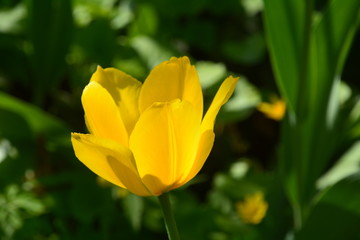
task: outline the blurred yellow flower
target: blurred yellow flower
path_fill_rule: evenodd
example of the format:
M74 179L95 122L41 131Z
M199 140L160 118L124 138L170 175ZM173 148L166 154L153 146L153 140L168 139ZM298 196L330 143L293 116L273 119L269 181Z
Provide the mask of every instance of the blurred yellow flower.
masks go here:
M90 134L72 133L71 141L77 158L91 170L98 175L110 182L140 196L157 196L183 185L193 178L201 169L212 148L214 140L214 134L213 130L215 119L222 105L226 103L232 94L238 79L230 76L221 85L210 107L203 118L203 97L200 83L196 69L186 56L181 58L173 58L160 64L153 69L143 84L132 77L114 68L103 69L99 67L84 90L82 96L82 103L85 114L85 121Z
M258 105L257 109L263 113L269 118L279 121L283 119L286 109L286 105L284 101L275 97L270 99L271 102L269 103L263 102Z
M240 217L245 223L252 224L256 224L260 223L265 216L268 208L268 204L267 203L264 199L263 193L261 192L256 192L256 193L246 196L244 200L236 203L236 208L237 212Z

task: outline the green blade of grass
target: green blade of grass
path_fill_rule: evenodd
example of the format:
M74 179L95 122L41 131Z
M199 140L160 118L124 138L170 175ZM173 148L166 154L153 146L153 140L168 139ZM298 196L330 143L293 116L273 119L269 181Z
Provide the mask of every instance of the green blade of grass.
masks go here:
M305 1L272 0L265 0L264 16L267 39L270 55L278 86L282 94L285 98L291 111L296 113L299 84L301 80L301 64L304 52L304 40L306 9Z
M324 12L317 22L315 22L311 41L309 81L309 95L310 99L308 108L316 107L319 109L324 108L324 104L328 103L331 90L337 75L341 74L345 59L358 25L360 14L360 1L348 0L334 0L329 3ZM333 119L327 119L328 125L333 123ZM326 116L333 118L335 114Z
M328 4L319 20L314 25L311 42L310 55L309 81L308 85L309 97L309 105L307 106L309 117L307 121L306 133L307 147L310 154L305 164L307 179L307 189L313 188L314 183L323 172L331 159L332 154L336 151L338 134L336 131L337 126L335 126L338 113L339 103L337 91L338 91L340 76L350 46L359 22L360 12L360 1L346 0L333 0Z

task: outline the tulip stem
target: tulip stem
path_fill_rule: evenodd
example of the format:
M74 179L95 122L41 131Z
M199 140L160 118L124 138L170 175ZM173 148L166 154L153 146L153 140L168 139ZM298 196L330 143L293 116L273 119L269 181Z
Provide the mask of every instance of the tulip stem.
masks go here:
M168 193L164 193L158 197L162 211L168 236L169 240L180 240L180 238L176 224L176 223L172 210L169 196L171 195Z

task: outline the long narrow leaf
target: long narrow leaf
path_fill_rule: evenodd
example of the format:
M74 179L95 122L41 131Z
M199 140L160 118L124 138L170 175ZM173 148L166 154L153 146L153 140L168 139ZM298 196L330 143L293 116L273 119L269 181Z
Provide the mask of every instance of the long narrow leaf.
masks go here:
M334 125L337 117L339 104L337 97L338 94L334 94L334 88L339 88L339 76L341 73L343 65L359 21L360 13L360 1L348 0L332 0L328 5L319 21L315 23L311 41L310 62L310 75L308 84L309 90L309 101L308 112L310 117L307 121L306 138L308 143L307 147L311 155L307 159L306 167L307 171L309 189L323 172L328 163L331 159L332 154L336 151L337 141L337 133Z
M312 111L312 106L320 108L324 108L324 103L329 101L329 97L336 75L341 74L342 68L348 51L358 24L360 13L360 1L352 0L332 0L329 4L319 21L315 24L311 42L310 63L310 76L309 80L310 96L309 107Z
M276 76L276 80L282 94L286 99L290 110L296 111L296 106L298 95L298 90L301 79L301 63L304 52L305 11L305 1L273 0L265 0L264 16L268 42L273 68Z

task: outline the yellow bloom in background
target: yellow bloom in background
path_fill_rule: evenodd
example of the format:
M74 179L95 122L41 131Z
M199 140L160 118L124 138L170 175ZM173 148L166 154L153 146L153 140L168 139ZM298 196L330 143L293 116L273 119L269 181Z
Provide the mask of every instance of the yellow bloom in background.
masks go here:
M77 158L95 173L110 182L140 196L157 196L183 185L193 178L201 169L212 148L215 136L213 130L215 119L222 105L226 103L232 94L238 79L230 76L221 85L210 107L203 118L203 95L197 72L186 56L181 58L173 58L156 66L150 73L143 84L132 77L114 68L103 69L99 67L84 90L82 96L82 103L85 114L85 121L90 134L72 133L71 141Z
M270 99L271 102L269 103L263 102L258 105L257 109L263 113L269 118L279 121L283 119L286 109L286 105L284 101L275 97L274 97Z
M260 223L265 216L268 208L268 204L267 203L264 199L263 193L261 192L256 192L256 193L246 196L244 200L236 203L236 208L237 212L240 217L245 223L252 224L256 224Z

